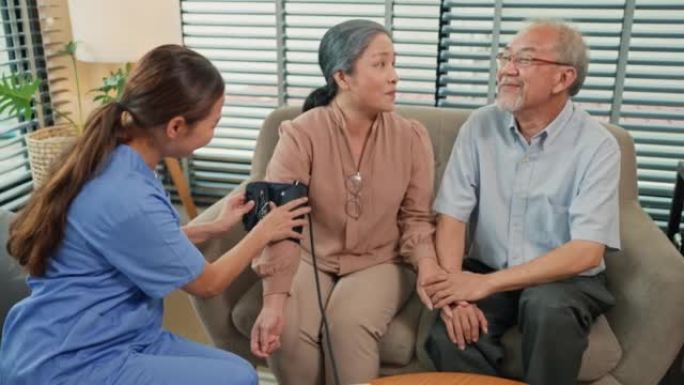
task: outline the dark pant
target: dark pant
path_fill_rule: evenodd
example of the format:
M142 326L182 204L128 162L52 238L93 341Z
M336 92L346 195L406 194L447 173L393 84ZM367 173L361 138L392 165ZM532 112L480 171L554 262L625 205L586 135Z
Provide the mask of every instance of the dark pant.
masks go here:
M614 299L606 287L604 273L591 277L580 276L547 284L530 287L523 290L497 293L478 302L478 307L484 312L489 324L489 333L480 337L477 342L469 344L463 352L449 338L442 319L438 317L430 332L426 345L427 352L438 370L498 375L503 358L502 335L511 327L517 324L522 334L522 347L524 380L531 385L551 385L576 384L581 362L582 355L588 344L588 334L595 319L613 305ZM465 259L464 269L478 273L490 273L492 269L478 261Z

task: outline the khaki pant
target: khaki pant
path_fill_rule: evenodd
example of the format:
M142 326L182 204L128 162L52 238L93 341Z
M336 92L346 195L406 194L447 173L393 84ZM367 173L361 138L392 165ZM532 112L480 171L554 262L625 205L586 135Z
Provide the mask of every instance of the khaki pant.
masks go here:
M334 355L342 385L362 383L378 377L380 364L379 351L379 341L386 331L390 322L415 288L415 273L407 266L391 263L384 263L341 277L318 271ZM334 380L328 355L327 343L324 338L325 350L321 350L322 326L312 267L309 263L302 261L294 278L292 295L288 300L280 349L269 358L268 363L281 385L320 385L325 377L325 384L334 385ZM322 361L325 354L325 371Z

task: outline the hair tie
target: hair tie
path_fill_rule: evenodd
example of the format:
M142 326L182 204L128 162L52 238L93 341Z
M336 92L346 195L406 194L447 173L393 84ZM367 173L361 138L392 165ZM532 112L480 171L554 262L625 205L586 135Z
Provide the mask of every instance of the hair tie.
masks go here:
M118 118L120 123L122 127L127 127L133 124L136 119L133 114L125 104L119 101L113 102L117 109L118 113Z

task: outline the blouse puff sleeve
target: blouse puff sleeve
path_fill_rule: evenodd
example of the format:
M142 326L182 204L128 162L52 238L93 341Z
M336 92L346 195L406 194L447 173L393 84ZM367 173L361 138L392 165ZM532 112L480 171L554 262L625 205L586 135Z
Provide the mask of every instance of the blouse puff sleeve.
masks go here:
M270 161L267 167L265 180L272 182L291 183L295 181L299 181L305 184L309 185L312 156L312 144L309 138L294 126L291 121L284 121L279 128L279 138ZM272 246L267 246L261 254L252 261L252 268L263 280L263 295L282 293L289 293L294 275L297 270L300 259L299 252L283 255L274 255ZM291 242L286 240L280 242Z
M411 132L411 174L409 183L399 211L398 220L401 234L399 254L417 270L419 261L424 258L429 258L436 261L436 254L434 242L435 218L431 208L431 204L433 196L434 176L434 158L432 144L425 127L418 122L411 120Z

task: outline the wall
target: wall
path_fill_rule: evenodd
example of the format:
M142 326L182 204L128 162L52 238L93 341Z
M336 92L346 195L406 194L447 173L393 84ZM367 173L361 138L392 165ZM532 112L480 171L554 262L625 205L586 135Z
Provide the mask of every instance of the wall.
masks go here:
M77 97L73 67L69 58L54 56L63 49L65 43L72 40L72 34L67 0L38 0L39 11L43 33L43 41L46 52L48 72L48 80L50 84L51 95L53 104L61 111L71 113L73 117L78 117ZM90 112L98 105L92 101L93 94L88 92L102 84L102 78L123 65L116 63L86 63L77 61L77 70L79 75L82 106L82 123Z

